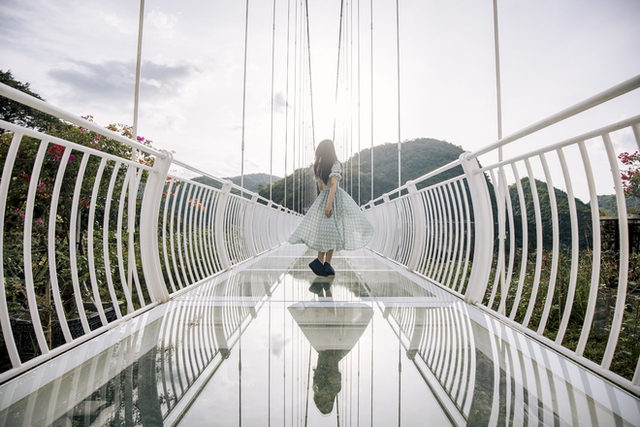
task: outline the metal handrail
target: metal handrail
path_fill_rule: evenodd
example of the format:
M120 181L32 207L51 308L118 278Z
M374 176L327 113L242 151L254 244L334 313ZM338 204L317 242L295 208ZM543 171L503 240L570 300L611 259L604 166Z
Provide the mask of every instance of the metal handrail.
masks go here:
M161 158L165 158L166 154L134 140L126 138L95 123L83 119L66 111L20 91L0 82L0 95L20 103L81 127L92 131L137 149L141 151Z
M578 114L584 112L611 100L619 97L640 87L640 75L637 75L613 87L599 93L587 99L520 130L497 141L471 153L470 157L475 158L504 146L510 143L523 138L528 135L546 128Z
M640 394L640 365L636 359L625 362L636 373L624 373L612 368L613 359L621 357L620 347L630 340L622 335L627 304L631 256L626 206L613 139L620 132L633 135L640 150L640 114L593 130L586 129L567 139L556 141L548 140L543 144L505 158L498 152L502 147L640 87L638 76L474 152L463 153L460 158L369 203L363 210L376 229L370 248L488 312L528 335L636 394ZM618 211L617 245L619 256L609 256L602 240L596 183L608 180L614 192ZM613 310L605 320L594 320L597 307L602 298L611 298ZM601 277L605 264L619 273L603 288ZM578 184L587 184L588 212L578 199ZM460 177L438 179L443 172L462 165L463 173ZM498 160L480 167L480 157L495 155ZM433 183L417 190L415 184L433 178ZM594 157L593 150L604 153Z
M235 266L283 243L301 219L300 215L222 179L203 173L221 184L219 189L168 173L173 165L198 173L197 169L173 159L172 153L151 148L114 133L4 85L0 85L0 94L152 156L152 166L30 129L0 120L0 126L12 135L11 142L2 157L3 167L0 187L0 257L3 261L0 275L3 291L0 295L0 325L10 368L0 373L1 383L98 335L118 324L138 315ZM29 356L20 344L21 336L27 343L36 342L37 351ZM26 312L26 322L14 318L17 311ZM54 338L54 328L60 329L61 339ZM14 265L24 271L23 275L15 273ZM27 298L14 297L16 290Z

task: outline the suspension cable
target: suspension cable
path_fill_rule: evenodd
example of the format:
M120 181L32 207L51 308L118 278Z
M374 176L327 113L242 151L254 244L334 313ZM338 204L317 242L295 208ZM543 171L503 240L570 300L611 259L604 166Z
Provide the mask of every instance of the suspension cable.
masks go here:
M308 0L305 0L306 26L306 37L308 56L308 63L309 71L308 69L309 81L310 104L311 122L313 148L314 152L316 147L315 140L314 112L313 107L312 75L311 62L311 53L310 38L309 17L309 13Z
M270 111L270 161L269 184L269 199L273 201L273 196L272 192L273 188L273 150L274 106L274 84L275 52L275 34L276 26L275 22L276 16L276 0L273 0L272 34L271 59L271 76Z
M292 209L298 212L296 205L296 177L297 173L296 168L296 147L297 137L296 139L298 104L297 100L298 62L298 18L299 14L298 9L298 3L296 0L295 5L295 12L294 27L295 31L294 42L294 68L293 109L294 120L293 129L292 159L293 165L292 194Z
M398 188L402 186L402 180L401 143L401 87L400 83L401 79L400 72L400 44L399 21L399 0L396 0L396 37L397 59L397 113L398 111L397 121L398 143L397 142L398 152Z
M502 139L502 107L501 84L500 61L499 36L498 15L498 9L497 0L493 1L494 44L496 83L497 111L497 120L498 140ZM499 161L502 161L502 146L499 149Z
M358 153L358 205L361 206L361 108L361 89L360 80L361 80L360 55L360 0L357 0L357 100L358 98L357 107L357 111L358 119L357 117Z
M137 50L136 61L135 84L134 101L133 124L133 138L135 139L138 135L138 120L139 104L140 82L141 68L142 46L143 36L144 14L144 10L145 0L140 0L138 33ZM133 156L132 160L136 162L135 156L138 150L133 148L132 152Z
M371 136L370 134L371 142L371 148L370 152L371 160L371 196L370 201L374 201L374 130L374 80L373 47L374 43L373 34L373 0L370 0L370 39L371 37L370 46L370 82L371 102L370 106L371 114Z
M352 198L353 196L353 132L354 128L353 123L353 77L354 79L353 72L353 2L350 3L349 26L349 70L348 74L349 78L349 82L348 91L350 95L349 100L349 157L351 160L349 167L349 181L350 189L349 193Z
M246 86L247 64L248 29L249 7L249 0L246 0L245 15L245 23L244 46L243 78L242 110L241 142L241 191L244 191L244 162L245 140L246 94Z
M286 53L286 78L285 101L285 127L284 150L284 200L283 205L288 208L287 199L287 167L288 145L288 139L289 129L288 125L289 109L289 66L290 44L290 0L287 0L287 31L286 46L287 44ZM292 210L294 207L292 203Z
M336 124L337 120L338 102L339 83L340 67L341 63L340 59L342 42L343 13L344 7L344 0L341 0L340 4L339 25L338 43L337 56L336 77L335 92L334 119L333 128L332 139L335 143Z

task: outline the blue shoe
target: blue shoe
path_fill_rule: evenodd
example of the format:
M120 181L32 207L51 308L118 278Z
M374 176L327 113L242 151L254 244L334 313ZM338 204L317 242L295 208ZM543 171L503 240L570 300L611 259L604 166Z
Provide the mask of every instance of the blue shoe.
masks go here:
M329 263L325 262L324 264L324 268L328 276L329 275L335 275L335 271L334 269Z
M311 269L316 275L325 277L328 276L328 275L323 264L316 258L316 259L309 264L309 266Z

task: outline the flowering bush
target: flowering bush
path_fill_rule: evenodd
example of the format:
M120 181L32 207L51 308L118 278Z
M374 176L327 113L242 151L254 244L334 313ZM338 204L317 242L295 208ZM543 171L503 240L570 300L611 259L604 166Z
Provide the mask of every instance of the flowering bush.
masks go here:
M61 308L67 320L80 317L76 293L79 289L86 310L91 310L95 295L89 288L94 280L98 283L101 302L108 305L125 304L127 299L124 294L125 284L115 283L115 298L103 284L107 282L107 273L117 279L120 275L115 260L121 255L127 260L129 251L139 251L137 237L132 248L127 244L119 245L119 241L127 241L130 229L136 231L137 217L130 227L128 216L122 219L122 235L117 234L116 220L119 208L128 209L129 203L134 203L135 216L139 215L139 201L149 173L139 169L133 201L126 197L131 190L125 177L131 167L111 160L102 163L102 157L95 152L108 153L120 159L130 160L133 153L131 147L107 136L103 136L83 127L57 120L48 126L47 134L70 143L47 141L27 136L21 138L14 157L8 158L13 141L13 132L0 132L0 165L3 169L10 158L12 163L7 189L3 236L5 296L11 318L26 322L30 320L25 278L24 252L30 250L31 254L32 284L42 324L46 325L45 334L49 347L60 345L62 338L55 338L59 322L57 310ZM19 351L24 362L39 353L39 347L27 339L20 338ZM0 333L0 373L10 367L3 338ZM113 124L107 128L129 138L133 138L132 126ZM135 291L130 303L135 310L149 297L142 285L140 295ZM154 157L139 151L135 154L135 162L153 167ZM56 307L51 295L52 270L55 274L61 305ZM137 142L152 147L152 141L138 135ZM30 247L25 246L25 231L30 224ZM95 279L90 278L90 256L93 256ZM45 150L45 154L38 165L37 160L39 150ZM99 221L106 217L110 228L103 227ZM139 256L132 267L140 272ZM28 208L27 196L31 191L33 198ZM95 220L90 222L90 209L93 209ZM91 247L89 233L93 234L95 242ZM72 244L75 250L75 259L71 259ZM103 241L108 243L106 255L103 248ZM84 120L93 122L92 116L84 116ZM71 143L90 148L85 150ZM110 187L111 177L114 173L115 177ZM108 199L109 187L112 192Z
M640 153L636 150L634 153L622 152L618 157L622 164L628 168L625 170L621 171L621 176L624 192L627 197L640 197Z

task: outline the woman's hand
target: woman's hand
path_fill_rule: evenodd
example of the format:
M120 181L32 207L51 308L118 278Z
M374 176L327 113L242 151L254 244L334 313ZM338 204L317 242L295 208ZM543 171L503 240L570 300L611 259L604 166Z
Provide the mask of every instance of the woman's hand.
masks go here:
M332 214L333 208L331 204L330 204L326 207L325 211L325 215L328 217L326 218L330 218Z

